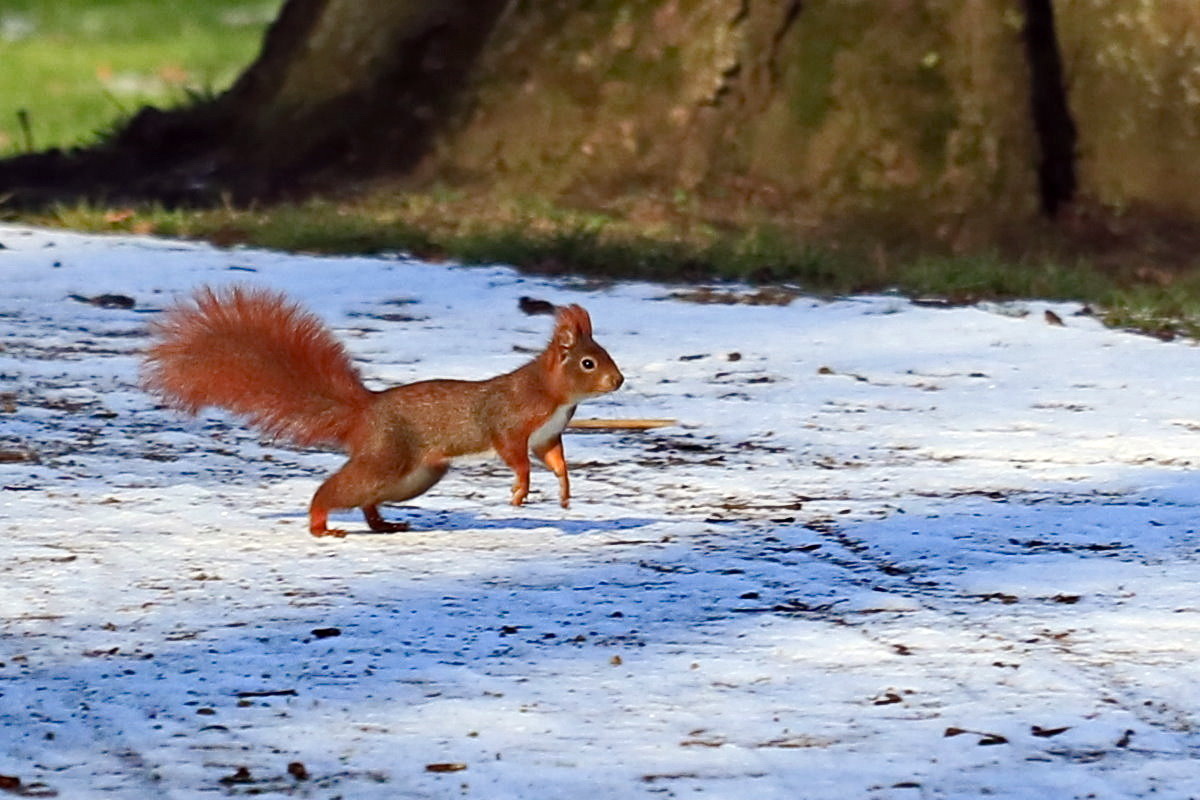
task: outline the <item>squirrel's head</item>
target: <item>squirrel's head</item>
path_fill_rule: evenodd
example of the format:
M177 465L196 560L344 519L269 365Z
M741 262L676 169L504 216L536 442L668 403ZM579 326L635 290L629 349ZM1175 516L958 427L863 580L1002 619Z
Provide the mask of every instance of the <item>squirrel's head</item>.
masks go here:
M557 307L555 327L549 349L561 371L568 393L573 401L617 390L624 383L624 377L607 351L593 340L590 316L581 306L573 304Z

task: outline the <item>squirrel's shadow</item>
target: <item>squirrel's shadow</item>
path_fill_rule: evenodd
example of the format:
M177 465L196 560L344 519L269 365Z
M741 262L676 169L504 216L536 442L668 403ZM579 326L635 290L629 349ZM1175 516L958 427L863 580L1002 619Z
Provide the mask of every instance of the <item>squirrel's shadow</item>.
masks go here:
M367 535L390 535L401 536L431 532L511 529L528 530L551 528L556 529L567 535L581 535L637 529L662 522L659 518L624 517L587 519L571 518L550 519L525 517L484 517L470 511L456 510L434 510L412 507L386 507L384 516L388 521L405 522L411 526L409 531L394 533L379 533L369 530L360 515L354 512L340 513L331 518L331 523L346 530L350 536ZM269 515L280 518L306 518L306 514L287 514Z

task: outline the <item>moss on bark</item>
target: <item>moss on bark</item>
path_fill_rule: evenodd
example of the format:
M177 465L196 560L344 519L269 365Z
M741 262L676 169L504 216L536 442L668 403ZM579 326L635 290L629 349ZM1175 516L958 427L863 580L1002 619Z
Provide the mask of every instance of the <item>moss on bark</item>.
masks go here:
M1035 146L1030 130L1019 17L1002 0L894 0L886 3L844 0L787 3L671 0L665 3L515 4L491 36L472 77L473 111L443 133L420 173L427 179L500 182L517 191L601 201L633 192L689 192L778 207L791 206L813 219L872 219L919 234L969 240L986 238L996 227L1036 215Z
M1059 8L1059 29L1069 77L1069 99L1079 130L1079 163L1082 194L1118 211L1149 206L1167 215L1194 220L1200 217L1200 133L1200 19L1195 4L1186 0L1077 0Z

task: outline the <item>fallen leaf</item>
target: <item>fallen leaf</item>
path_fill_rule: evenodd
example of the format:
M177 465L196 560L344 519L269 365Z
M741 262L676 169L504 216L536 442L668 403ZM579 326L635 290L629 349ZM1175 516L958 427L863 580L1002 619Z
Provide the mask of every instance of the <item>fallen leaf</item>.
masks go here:
M983 746L995 745L1008 743L1008 739L1000 734L976 731L954 727L949 727L945 729L943 736L950 737L966 734L978 735L980 738L977 744Z
M219 783L226 785L237 784L252 783L253 779L249 769L245 766L239 766L232 775L225 776L219 780Z
M99 649L82 652L83 657L94 658L117 655L119 652L119 646L107 649Z
M132 298L126 295L111 293L107 293L89 297L76 294L69 295L69 298L78 302L90 304L101 308L114 309L131 309L135 307L136 301Z
M1036 725L1031 727L1031 734L1036 737L1047 738L1053 737L1063 733L1070 729L1070 726L1046 729Z
M647 774L642 776L641 780L646 783L654 783L660 781L670 780L693 779L700 777L698 773L692 772L680 772L678 773L669 773Z
M779 737L752 745L758 748L801 749L829 747L836 743L834 739L797 734Z
M181 85L188 82L190 76L188 72L182 65L173 62L160 65L156 71L158 78L167 84Z
M132 209L115 209L106 213L103 218L106 223L115 225L125 222L134 217L135 213Z
M709 738L694 738L686 739L680 742L680 746L685 747L697 746L711 748L718 748L723 746L727 743L724 739L717 737L711 737Z
M441 763L433 763L425 765L425 771L436 773L446 773L462 771L467 769L466 763L450 762L443 762Z
M237 698L251 698L280 696L297 696L298 692L294 689L281 689L279 690L241 691L236 693Z
M527 315L550 315L554 314L556 310L556 306L552 303L543 299L534 298L523 296L518 300L518 308Z
M6 775L0 775L0 791L5 791L21 797L38 798L50 798L58 796L58 792L43 783L37 782L27 784L23 783L19 777Z

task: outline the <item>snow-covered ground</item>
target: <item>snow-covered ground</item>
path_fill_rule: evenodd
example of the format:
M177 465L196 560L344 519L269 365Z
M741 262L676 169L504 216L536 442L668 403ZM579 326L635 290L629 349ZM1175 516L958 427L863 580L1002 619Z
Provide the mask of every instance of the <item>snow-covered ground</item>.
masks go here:
M1044 305L934 309L883 296L759 306L684 302L671 287L534 279L503 268L464 268L389 258L314 258L131 237L94 237L0 226L0 525L0 777L0 788L65 797L178 798L255 794L324 798L721 798L1200 798L1200 349L1105 329L1070 306L1054 306L1066 326L1047 325ZM413 522L413 533L370 535L354 512L337 516L354 534L343 540L314 540L305 529L310 494L341 457L267 443L219 413L187 420L137 390L137 355L153 312L197 285L234 281L282 288L334 325L375 387L422 377L484 377L516 366L547 339L549 319L519 313L519 296L583 303L628 379L624 389L580 409L582 417L674 417L677 427L642 433L568 433L576 499L568 512L557 507L553 476L537 470L529 506L506 506L510 475L499 462L468 462L418 501L387 514ZM134 309L96 307L71 297L130 296Z

